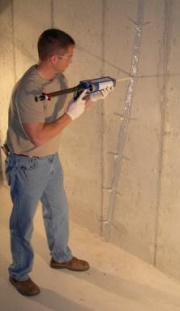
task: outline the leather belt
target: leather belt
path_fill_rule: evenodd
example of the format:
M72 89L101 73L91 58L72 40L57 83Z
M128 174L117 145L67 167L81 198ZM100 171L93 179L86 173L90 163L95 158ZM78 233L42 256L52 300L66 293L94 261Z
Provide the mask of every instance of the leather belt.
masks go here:
M17 154L10 151L8 146L6 145L8 144L5 144L2 146L1 147L4 152L6 156L8 156L12 155L25 157L37 159L41 159L40 158L39 156L30 156L23 154Z

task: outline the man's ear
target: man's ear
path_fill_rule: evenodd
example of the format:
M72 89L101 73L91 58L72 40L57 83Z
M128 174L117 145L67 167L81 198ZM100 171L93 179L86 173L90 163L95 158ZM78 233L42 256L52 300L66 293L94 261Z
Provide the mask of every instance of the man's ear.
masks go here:
M49 59L49 61L52 65L56 64L57 60L57 55L52 55Z

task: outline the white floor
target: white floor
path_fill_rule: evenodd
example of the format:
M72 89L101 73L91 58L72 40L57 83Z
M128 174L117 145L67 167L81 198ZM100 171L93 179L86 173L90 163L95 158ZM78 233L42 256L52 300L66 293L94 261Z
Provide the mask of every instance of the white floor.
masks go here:
M35 230L33 238L33 244L35 255L34 269L31 275L32 279L40 286L41 290L40 295L29 298L21 296L8 281L7 269L11 259L9 249L9 239L8 222L11 206L8 187L0 187L0 207L1 211L0 224L1 247L0 262L0 311L39 311L43 310L68 311L150 311L180 311L180 282L176 281L160 272L152 267L120 249L104 241L99 237L91 233L86 229L70 222L70 245L76 255L89 261L91 265L91 269L86 272L73 272L65 270L58 271L54 270L49 267L49 256L41 216L40 206L35 219Z

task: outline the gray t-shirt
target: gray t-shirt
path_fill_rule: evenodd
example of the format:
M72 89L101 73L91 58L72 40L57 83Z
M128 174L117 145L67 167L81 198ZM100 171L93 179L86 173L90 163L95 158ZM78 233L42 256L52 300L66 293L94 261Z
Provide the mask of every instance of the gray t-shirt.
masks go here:
M23 76L16 85L13 92L9 109L9 119L6 143L12 153L29 155L30 156L39 156L41 157L53 154L58 151L60 135L58 135L44 144L37 147L31 141L23 129L22 123L32 122L43 123L50 123L52 122L65 113L65 103L67 103L67 95L64 95L53 97L49 100L35 102L35 96L41 94L42 92L47 93L51 93L62 89L66 89L67 85L65 77L61 74L58 75L51 81L44 80L37 70L36 66L32 66Z

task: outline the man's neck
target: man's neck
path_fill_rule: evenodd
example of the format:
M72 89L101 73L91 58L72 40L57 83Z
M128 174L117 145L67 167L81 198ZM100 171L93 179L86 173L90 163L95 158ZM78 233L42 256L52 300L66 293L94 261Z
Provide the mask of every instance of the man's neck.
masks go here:
M47 64L48 63L41 62L37 64L36 67L36 68L38 72L44 80L48 80L51 81L56 75L56 73L50 68L49 67Z

